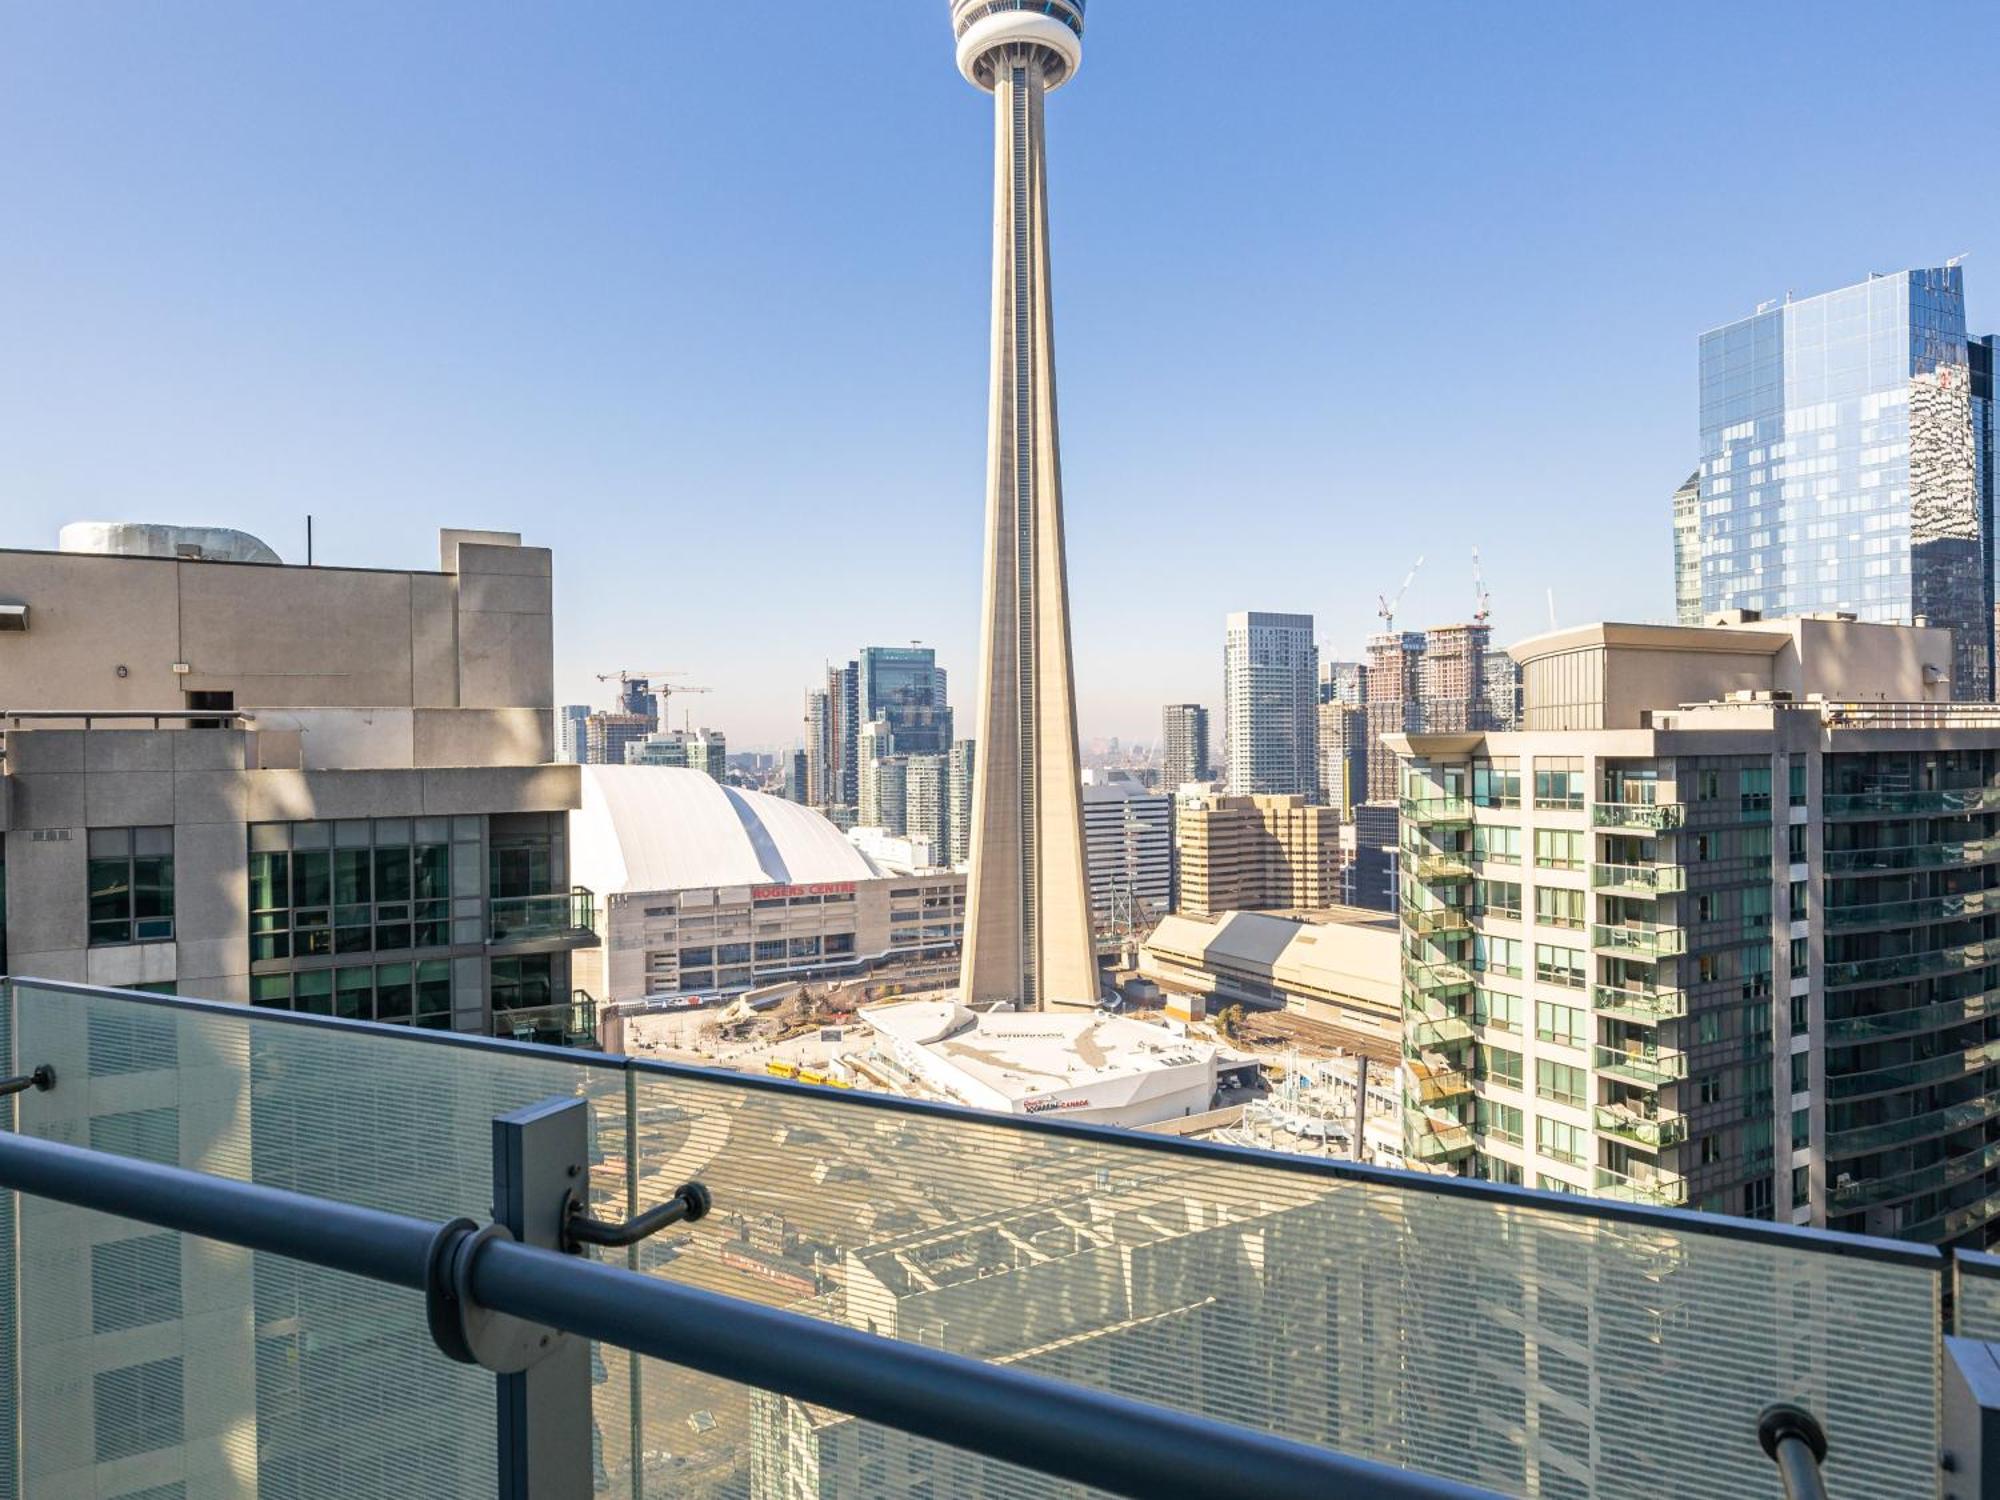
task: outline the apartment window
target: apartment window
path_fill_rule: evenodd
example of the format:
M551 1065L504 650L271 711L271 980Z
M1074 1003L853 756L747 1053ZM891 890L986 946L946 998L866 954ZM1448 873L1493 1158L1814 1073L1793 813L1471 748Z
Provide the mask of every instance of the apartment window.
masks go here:
M1522 998L1505 992L1479 988L1474 993L1474 1020L1477 1025L1501 1031L1518 1033L1521 1027Z
M1771 949L1767 946L1738 949L1741 971L1741 994L1746 1000L1761 999L1769 996L1773 990Z
M1755 932L1769 931L1772 918L1772 892L1768 884L1746 888L1741 892L1740 913L1746 931Z
M1772 1184L1769 1176L1754 1179L1744 1185L1742 1197L1744 1217L1769 1220L1772 1216Z
M450 1030L453 997L450 959L429 960L302 970L295 973L251 976L251 997L253 1006ZM518 984L520 970L502 968L508 960L495 960L496 1010L510 981Z
M1580 989L1585 985L1584 955L1580 951L1547 944L1535 944L1536 979L1545 983Z
M1574 1184L1546 1174L1538 1174L1536 1184L1538 1190L1574 1194L1583 1193L1583 1189Z
M1581 831L1548 829L1536 829L1535 834L1535 864L1540 867L1567 870L1582 869L1586 836Z
M1581 758L1559 758L1537 757L1534 761L1535 804L1538 809L1581 809L1585 803L1584 763Z
M1804 881L1795 881L1790 883L1788 890L1788 914L1791 920L1805 920L1808 916L1808 883Z
M1515 1145L1521 1144L1523 1137L1523 1114L1520 1108L1502 1102L1484 1099L1475 1099L1475 1129L1492 1139Z
M1807 841L1808 824L1789 824L1788 829L1788 857L1791 863L1802 863L1808 859Z
M89 911L89 943L94 946L170 940L174 937L174 889L173 832L171 827L90 829L87 835L87 868Z
M1772 805L1772 775L1770 767L1743 769L1740 778L1740 805L1743 812L1768 812Z
M1698 1148L1698 1162L1702 1165L1713 1165L1721 1160L1721 1143L1718 1137L1711 1135L1701 1137L1697 1144Z
M1553 926L1580 930L1584 926L1585 894L1579 890L1541 886L1536 888L1536 910L1538 923Z
M1537 1039L1575 1047L1585 1046L1588 1039L1588 1017L1582 1009L1549 1001L1536 1001Z
M555 956L548 954L502 958L496 957L490 961L490 1002L493 1013L545 1008L558 1003Z
M1521 917L1522 886L1519 882L1482 879L1475 882L1475 902L1484 916L1517 920Z
M1810 1108L1803 1108L1792 1111L1791 1120L1791 1143L1794 1150L1801 1149L1809 1145L1810 1133Z
M177 1357L101 1372L94 1377L94 1406L95 1460L104 1463L180 1444L183 1438L183 1362Z
M1473 951L1472 960L1474 971L1495 973L1514 978L1521 978L1522 945L1519 940L1475 932L1473 936Z
M1696 782L1696 801L1713 801L1720 797L1720 785L1721 773L1717 770L1702 770L1697 773Z
M481 817L463 816L256 824L249 831L249 894L252 960L276 960L434 948L486 941ZM533 864L533 852L517 848L511 857Z
M1536 1059L1537 1097L1580 1107L1585 1101L1589 1077L1585 1069L1547 1059Z
M1793 1167L1791 1175L1792 1191L1792 1202L1794 1207L1808 1206L1811 1200L1810 1173L1810 1166Z
M1521 780L1519 760L1515 757L1496 757L1491 759L1477 759L1472 762L1472 791L1475 807L1512 809L1520 806Z
M1795 1093L1806 1092L1810 1088L1809 1055L1805 1053L1793 1053L1790 1058L1790 1090Z
M1790 941L1789 958L1790 977L1795 978L1808 976L1810 963L1809 938L1795 938Z
M1789 792L1789 801L1791 806L1805 806L1807 801L1807 767L1804 761L1795 759L1790 763L1788 772Z
M1798 994L1790 997L1790 1030L1792 1035L1805 1034L1809 1029L1809 1018L1810 998L1809 994Z
M1704 1105L1714 1104L1721 1101L1721 1073L1710 1073L1702 1076L1698 1081L1698 1102Z
M1537 1145L1539 1153L1552 1159L1580 1166L1585 1161L1588 1141L1587 1133L1578 1127L1548 1118L1537 1118Z
M90 1247L91 1309L92 1333L102 1334L178 1320L182 1314L181 1289L180 1236L166 1232L95 1244Z
M1520 1166L1494 1157L1482 1155L1478 1158L1480 1174L1485 1180L1516 1186L1523 1185L1523 1171Z
M1523 1059L1520 1053L1482 1043L1477 1048L1478 1067L1481 1079L1516 1089L1523 1087Z

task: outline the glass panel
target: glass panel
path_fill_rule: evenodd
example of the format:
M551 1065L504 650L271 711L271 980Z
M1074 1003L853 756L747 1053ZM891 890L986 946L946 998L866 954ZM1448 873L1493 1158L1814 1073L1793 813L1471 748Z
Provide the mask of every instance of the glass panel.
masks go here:
M495 1492L494 1376L441 1358L430 1339L421 1297L408 1291L28 1197L8 1200L9 1233L19 1239L18 1323L20 1422L28 1447L32 1495L166 1494L298 1500L489 1500ZM627 1146L621 1073L514 1051L475 1051L243 1009L190 1011L84 992L54 993L19 984L16 1051L53 1065L66 1087L21 1103L19 1127L31 1134L155 1157L206 1172L429 1218L490 1218L492 1117L553 1096L592 1099L592 1161L622 1160ZM169 1024L168 1062L181 1072L94 1070L85 1023L135 1017ZM629 1411L607 1404L599 1383L599 1471L631 1472ZM619 1219L629 1211L623 1171L592 1173L593 1213ZM163 1080L179 1103L177 1133L159 1122Z

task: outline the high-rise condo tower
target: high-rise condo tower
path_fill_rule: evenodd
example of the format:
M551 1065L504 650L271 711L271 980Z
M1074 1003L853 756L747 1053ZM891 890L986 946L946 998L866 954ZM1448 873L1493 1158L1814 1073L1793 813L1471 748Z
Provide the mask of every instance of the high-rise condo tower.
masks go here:
M972 1003L1003 1001L1034 1009L1094 1005L1099 995L1084 871L1078 747L1067 599L1049 273L1044 121L1045 95L1073 77L1081 61L1085 0L952 0L958 66L970 82L994 96L996 128L992 351L982 655L968 906L962 975L963 998Z

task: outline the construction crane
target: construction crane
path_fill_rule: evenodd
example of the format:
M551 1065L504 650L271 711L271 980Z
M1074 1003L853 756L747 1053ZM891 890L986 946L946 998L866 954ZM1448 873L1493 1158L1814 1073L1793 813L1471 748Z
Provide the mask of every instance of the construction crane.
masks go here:
M1472 550L1472 559L1475 590L1475 609L1472 618L1474 624L1483 626L1487 624L1490 618L1490 596L1484 584L1479 549L1475 546Z
M603 682L617 681L620 685L620 704L622 708L629 683L642 682L659 699L659 720L662 725L668 724L668 710L671 696L675 694L699 694L713 691L711 687L676 684L667 679L683 674L675 670L661 671L619 669L612 673L596 674L596 680Z
M1406 576L1393 599L1378 595L1378 614L1383 621L1383 632L1393 632L1395 612L1424 562L1424 558L1420 554Z

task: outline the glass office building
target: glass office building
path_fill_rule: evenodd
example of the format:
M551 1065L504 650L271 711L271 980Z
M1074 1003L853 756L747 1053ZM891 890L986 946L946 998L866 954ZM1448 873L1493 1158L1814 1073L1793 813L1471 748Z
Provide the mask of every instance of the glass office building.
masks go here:
M1815 297L1770 306L1701 337L1701 611L1745 609L1769 615L1845 611L1872 622L1925 621L1954 630L1953 686L1957 698L1990 698L1994 570L1983 510L1962 270L1954 265L1898 272Z

